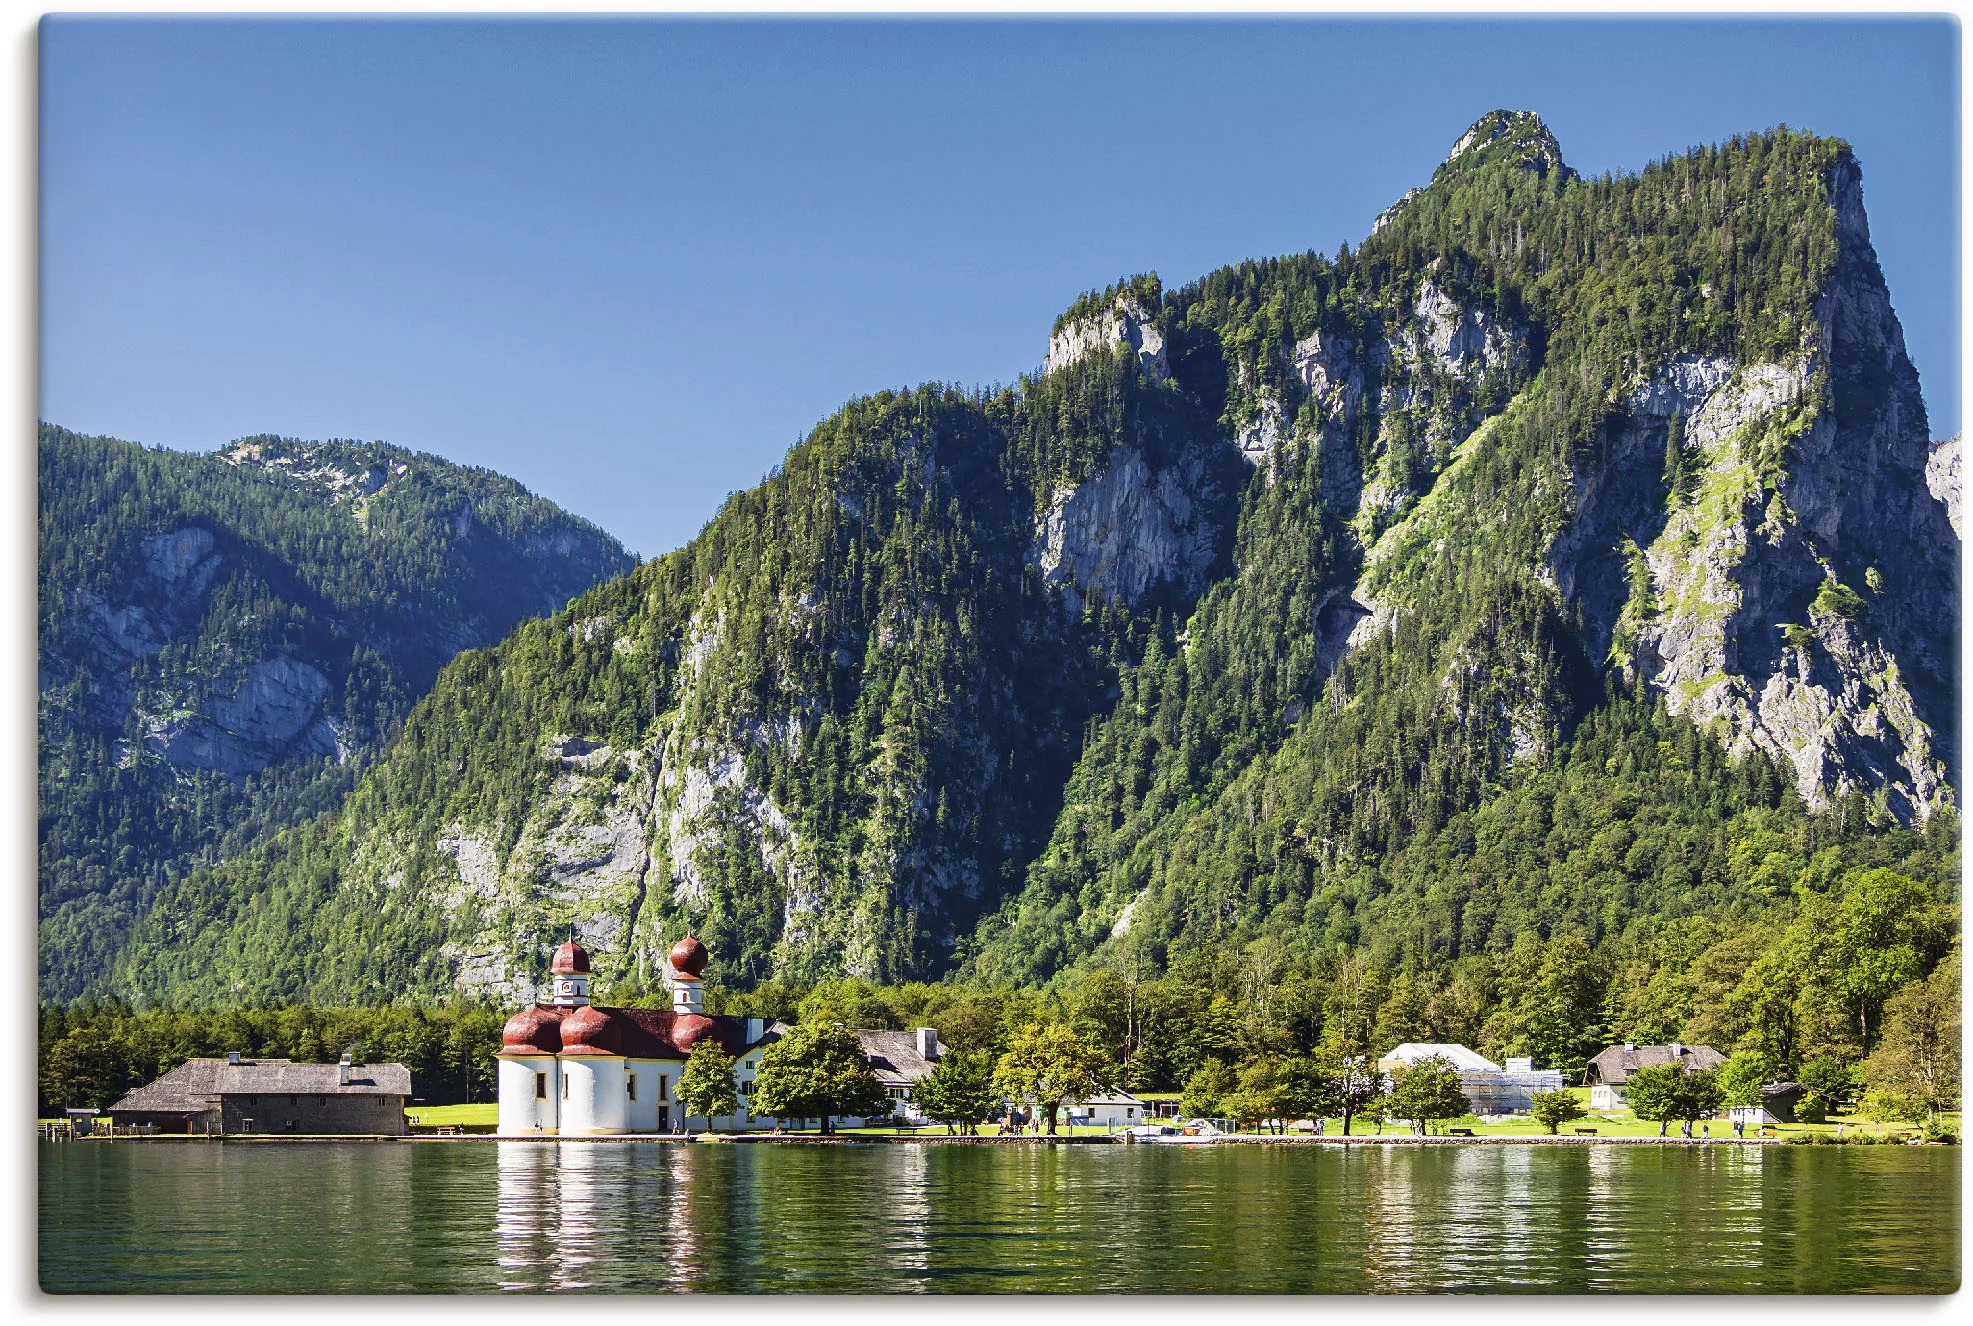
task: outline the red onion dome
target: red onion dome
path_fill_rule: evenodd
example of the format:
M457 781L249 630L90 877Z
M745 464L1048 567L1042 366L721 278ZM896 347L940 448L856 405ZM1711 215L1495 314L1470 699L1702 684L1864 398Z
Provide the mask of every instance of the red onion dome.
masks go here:
M701 976L709 961L709 953L705 946L695 938L688 935L673 946L669 955L671 964L676 971L695 979Z
M618 1030L609 1015L592 1004L578 1008L563 1018L560 1025L562 1052L566 1054L616 1054L619 1042Z
M555 1054L561 1049L560 1010L536 1006L521 1011L509 1019L502 1028L503 1054Z
M555 950L551 964L551 973L561 975L590 973L591 967L589 956L579 943L572 939L563 944Z
M669 1036L674 1047L682 1053L688 1054L698 1042L715 1037L718 1028L712 1019L701 1014L679 1014L674 1016Z

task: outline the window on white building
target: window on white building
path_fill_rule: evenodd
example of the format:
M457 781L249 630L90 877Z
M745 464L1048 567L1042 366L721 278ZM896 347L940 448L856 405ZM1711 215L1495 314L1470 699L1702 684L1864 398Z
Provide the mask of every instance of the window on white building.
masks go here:
M547 1100L547 1072L536 1072L535 1077L535 1098L539 1100Z
M637 1078L635 1073L629 1073L626 1077L627 1098L632 1101L637 1100Z
M569 1098L569 1080L565 1075L562 1081L563 1089L562 1096L565 1100Z
M659 1080L659 1101L668 1100L668 1076L661 1074Z

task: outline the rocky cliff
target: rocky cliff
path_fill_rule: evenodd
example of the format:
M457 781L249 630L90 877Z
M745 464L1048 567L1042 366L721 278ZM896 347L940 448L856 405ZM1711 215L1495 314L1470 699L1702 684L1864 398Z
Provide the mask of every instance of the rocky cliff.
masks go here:
M497 477L389 446L246 439L213 456L180 455L44 427L41 438L41 633L44 989L65 998L80 993L107 960L107 932L127 923L162 879L216 849L231 850L348 789L346 766L379 748L451 654L496 640L527 614L553 612L582 590L631 568L631 560L610 537Z
M639 989L681 929L708 939L727 985L834 974L1039 980L1083 960L1161 964L1201 944L1382 945L1452 957L1568 926L1598 937L1673 911L1759 906L1772 880L1647 844L1666 822L1649 801L1676 788L1709 860L1740 861L1796 817L1840 808L1832 833L1895 834L1939 816L1957 797L1957 537L1948 507L1956 452L1934 447L1862 213L1860 171L1843 143L1778 131L1665 159L1638 175L1581 180L1537 116L1487 115L1355 251L1240 263L1173 291L1146 277L1085 296L1054 325L1043 371L999 393L880 393L827 419L765 484L732 499L693 545L455 662L334 820L170 890L120 963L118 989L174 999L317 996L384 985L523 996L554 936L577 927L608 982ZM248 934L276 953L254 969L237 957ZM1586 818L1600 825L1594 846L1559 847ZM356 502L371 471L328 481Z

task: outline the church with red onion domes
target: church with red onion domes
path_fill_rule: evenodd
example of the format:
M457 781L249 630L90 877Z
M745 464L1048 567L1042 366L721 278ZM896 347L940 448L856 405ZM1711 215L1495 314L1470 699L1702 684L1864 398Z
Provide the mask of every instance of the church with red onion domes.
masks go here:
M673 1132L687 1123L675 1091L691 1048L709 1038L732 1060L742 1103L734 1114L694 1122L718 1130L767 1126L748 1111L754 1075L763 1052L787 1028L760 1018L706 1015L703 1010L703 974L710 956L698 939L687 936L669 950L667 983L673 995L671 1008L615 1008L590 1003L591 962L581 944L572 939L555 949L551 963L550 999L515 1014L505 1025L498 1057L498 1133L513 1136L592 1136Z

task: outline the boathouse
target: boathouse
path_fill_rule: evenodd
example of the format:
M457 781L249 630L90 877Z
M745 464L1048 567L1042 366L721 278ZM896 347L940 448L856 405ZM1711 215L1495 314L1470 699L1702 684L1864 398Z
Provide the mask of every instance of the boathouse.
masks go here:
M235 1053L223 1058L191 1059L122 1098L107 1111L116 1127L149 1127L158 1132L216 1135L345 1135L400 1136L408 1134L405 1110L412 1092L410 1069L398 1063L354 1064L347 1056L337 1064L300 1063L285 1059L254 1059Z

